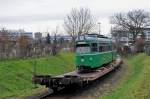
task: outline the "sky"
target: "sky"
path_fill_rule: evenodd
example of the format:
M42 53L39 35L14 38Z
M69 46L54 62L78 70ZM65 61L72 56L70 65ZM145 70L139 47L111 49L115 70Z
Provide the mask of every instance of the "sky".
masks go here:
M110 31L111 26L110 21L110 15L111 17L114 13L123 12L127 12L133 9L143 9L146 11L150 11L150 1L148 0L0 0L0 28L4 27L8 29L25 29L25 31L38 32L50 32L55 31L56 27L59 27L58 30L59 33L66 34L65 30L63 28L63 22L66 15L69 14L72 8L89 8L91 11L92 15L96 18L97 22L97 23L101 22L101 34L107 35ZM97 26L98 28L98 23Z

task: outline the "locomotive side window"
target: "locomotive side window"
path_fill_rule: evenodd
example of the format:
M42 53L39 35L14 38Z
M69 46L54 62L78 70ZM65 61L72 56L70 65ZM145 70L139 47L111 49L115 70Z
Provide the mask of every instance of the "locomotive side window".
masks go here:
M115 50L116 48L115 44L113 42L112 44L112 50Z
M107 46L103 43L100 43L99 46L99 52L104 52L105 50L105 46Z
M103 46L103 52L108 51L108 45L104 45L106 46Z
M104 47L103 46L99 46L99 52L102 52Z
M112 51L112 45L109 45L109 51Z
M109 50L111 50L111 46L110 45L106 43L107 44L103 43L100 43L99 46L99 52L111 51Z
M110 45L108 43L105 47L105 51L111 51L112 49Z
M97 52L97 43L92 43L91 46L91 51L93 52Z

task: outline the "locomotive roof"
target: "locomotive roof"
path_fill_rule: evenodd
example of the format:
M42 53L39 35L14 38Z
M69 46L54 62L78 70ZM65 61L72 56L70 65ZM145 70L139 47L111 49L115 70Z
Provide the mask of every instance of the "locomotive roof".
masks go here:
M108 43L112 41L111 38L106 37L102 35L94 34L88 34L79 36L78 37L76 40L77 41L96 41L104 43Z

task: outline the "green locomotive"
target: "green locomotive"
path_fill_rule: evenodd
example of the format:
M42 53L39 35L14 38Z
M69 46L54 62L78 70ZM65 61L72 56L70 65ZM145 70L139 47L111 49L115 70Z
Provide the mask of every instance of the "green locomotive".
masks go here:
M78 69L79 70L91 70L99 68L105 65L106 64L110 63L114 60L116 59L116 50L114 50L114 48L113 43L111 39L102 35L94 34L87 34L85 35L79 36L76 41L76 66Z

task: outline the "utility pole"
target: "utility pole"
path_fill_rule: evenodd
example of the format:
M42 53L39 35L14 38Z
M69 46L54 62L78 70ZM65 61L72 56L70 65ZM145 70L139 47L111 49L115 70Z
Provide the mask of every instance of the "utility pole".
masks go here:
M34 55L33 59L34 57L33 66L33 75L35 78L37 71L37 53L36 46L37 48L37 43L36 41L34 48ZM37 88L36 82L35 84L34 82L34 87Z
M98 22L99 30L99 36L100 34L100 24L102 23Z

